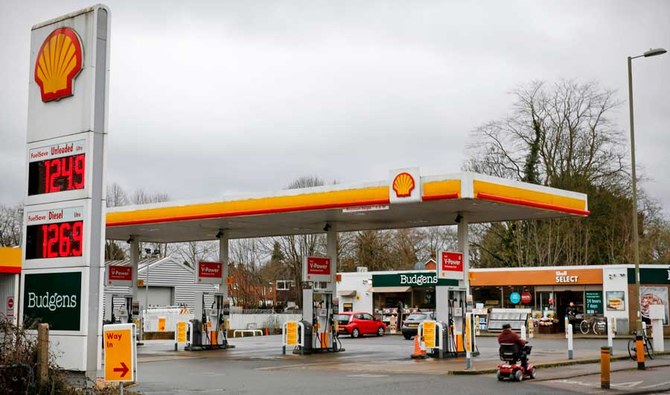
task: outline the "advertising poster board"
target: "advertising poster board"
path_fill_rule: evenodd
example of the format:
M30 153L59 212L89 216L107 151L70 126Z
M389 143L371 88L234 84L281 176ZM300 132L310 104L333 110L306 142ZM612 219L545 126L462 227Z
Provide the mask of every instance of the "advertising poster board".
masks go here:
M322 282L331 282L332 280L331 276L332 270L332 260L328 257L305 257L303 263L303 281Z
M663 321L663 325L668 325L668 291L667 287L640 287L640 310L642 318L649 320L649 305L664 305L665 317Z
M606 305L608 311L624 311L626 306L625 295L625 291L606 291Z
M196 274L196 283L201 284L201 283L212 284L222 284L223 276L223 268L221 262L211 262L199 261L198 266Z
M439 261L437 265L437 272L438 278L445 279L464 280L464 275L463 254L459 252L439 251L438 255Z

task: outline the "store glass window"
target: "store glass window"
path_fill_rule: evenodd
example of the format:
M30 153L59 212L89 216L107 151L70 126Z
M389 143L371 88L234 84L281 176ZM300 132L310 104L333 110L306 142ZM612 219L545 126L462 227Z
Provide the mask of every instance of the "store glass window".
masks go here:
M553 292L542 291L544 292L536 292L536 309L541 311L548 310L553 310L554 306L553 296Z

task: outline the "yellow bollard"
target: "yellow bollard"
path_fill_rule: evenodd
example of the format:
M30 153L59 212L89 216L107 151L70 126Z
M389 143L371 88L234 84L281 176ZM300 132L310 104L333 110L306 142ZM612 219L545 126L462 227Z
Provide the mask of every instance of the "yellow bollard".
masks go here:
M601 389L610 389L610 347L601 347Z
M642 335L636 335L636 346L637 366L638 370L645 370L645 363L644 348L643 339Z

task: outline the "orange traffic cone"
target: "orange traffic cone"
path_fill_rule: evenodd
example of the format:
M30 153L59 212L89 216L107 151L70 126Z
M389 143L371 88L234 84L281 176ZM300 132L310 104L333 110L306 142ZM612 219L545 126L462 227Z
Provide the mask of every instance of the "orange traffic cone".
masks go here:
M414 351L412 355L411 354L411 358L416 359L426 359L427 355L425 350L421 349L420 344L420 339L418 333L415 337L414 347Z

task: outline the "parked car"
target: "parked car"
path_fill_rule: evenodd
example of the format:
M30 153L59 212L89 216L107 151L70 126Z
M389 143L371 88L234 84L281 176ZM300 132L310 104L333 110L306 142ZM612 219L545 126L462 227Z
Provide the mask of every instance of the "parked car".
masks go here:
M335 320L338 326L338 334L347 334L354 338L357 338L363 335L370 334L376 334L378 337L384 335L386 331L386 324L382 322L379 318L374 317L372 314L364 312L344 312L335 315Z
M401 330L404 338L408 340L415 336L416 336L419 324L425 320L435 320L435 312L431 311L427 312L419 312L411 313L405 320L402 325Z

